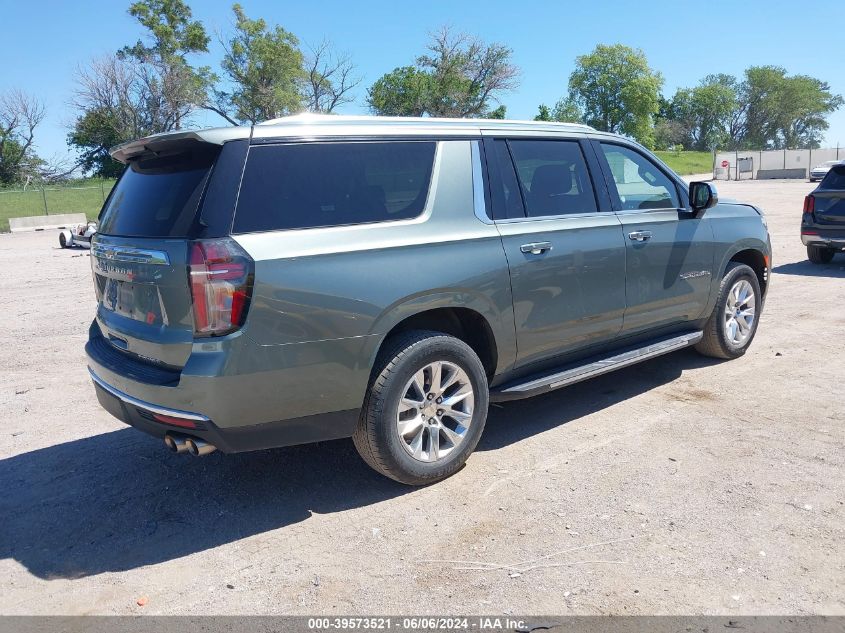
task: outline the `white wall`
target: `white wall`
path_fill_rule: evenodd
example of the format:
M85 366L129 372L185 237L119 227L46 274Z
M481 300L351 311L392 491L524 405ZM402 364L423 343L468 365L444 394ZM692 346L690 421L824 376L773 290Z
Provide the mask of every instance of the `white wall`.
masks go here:
M807 175L812 167L829 160L845 160L845 147L808 150L780 150L758 151L718 152L716 156L714 179L733 180L737 178L736 164L738 158L752 157L754 170L752 174L744 173L738 175L742 179L756 178L758 169L790 169L801 168L807 170ZM728 161L730 174L721 166L723 161Z

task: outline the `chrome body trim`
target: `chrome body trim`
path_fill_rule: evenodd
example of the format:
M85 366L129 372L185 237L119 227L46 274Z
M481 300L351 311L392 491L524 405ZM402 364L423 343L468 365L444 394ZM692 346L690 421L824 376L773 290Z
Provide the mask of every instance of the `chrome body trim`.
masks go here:
M170 265L170 260L168 254L164 251L152 249L121 247L108 245L104 245L94 242L91 246L91 254L95 257L110 261L128 263L137 263L155 265Z
M153 413L190 420L205 422L211 421L208 417L200 414L164 407L135 398L115 388L104 381L89 367L88 370L93 381L103 389L123 402Z

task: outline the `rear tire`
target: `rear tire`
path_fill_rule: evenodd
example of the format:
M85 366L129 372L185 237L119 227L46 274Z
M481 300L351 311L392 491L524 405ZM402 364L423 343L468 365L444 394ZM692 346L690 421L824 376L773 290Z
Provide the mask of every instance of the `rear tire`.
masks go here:
M811 245L807 245L807 250L808 258L810 262L821 265L830 263L835 255L835 249Z
M756 333L762 307L762 297L758 278L753 269L744 264L730 262L721 283L715 307L704 328L704 337L694 348L704 356L725 359L733 359L744 355L751 343Z
M67 248L67 244L66 237L64 233L60 233L59 236L59 243L61 248Z
M426 485L449 477L462 467L478 443L486 421L489 398L489 391L485 370L479 358L469 346L457 338L433 331L414 331L401 334L386 343L384 350L379 354L358 424L352 440L364 461L379 473L407 485Z

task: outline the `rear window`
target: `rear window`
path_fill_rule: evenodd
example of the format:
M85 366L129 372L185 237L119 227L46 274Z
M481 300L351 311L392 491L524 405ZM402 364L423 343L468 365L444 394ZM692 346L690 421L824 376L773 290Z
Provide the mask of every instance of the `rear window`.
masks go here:
M200 200L213 164L219 152L218 147L170 156L134 161L128 167L110 195L100 215L98 232L109 235L139 237L190 237L196 230L197 212Z
M818 187L824 189L845 190L845 165L838 165L831 168Z
M379 222L414 218L421 214L426 204L436 145L434 141L398 141L388 142L315 143L254 146L250 149L241 185L234 224L234 233L241 233L285 229L296 229Z

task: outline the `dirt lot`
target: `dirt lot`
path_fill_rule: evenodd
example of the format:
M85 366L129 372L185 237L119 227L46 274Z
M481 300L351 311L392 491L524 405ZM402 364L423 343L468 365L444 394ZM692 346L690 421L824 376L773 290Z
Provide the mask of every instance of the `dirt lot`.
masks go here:
M845 614L845 362L845 255L824 268L809 265L796 231L807 182L719 183L722 196L748 200L766 208L775 245L771 291L756 340L745 358L724 364L684 351L543 397L492 409L484 438L465 469L450 480L425 489L409 489L382 478L362 464L349 441L232 456L216 454L203 458L171 455L160 442L121 425L97 407L82 351L94 304L87 251L59 251L55 232L0 237L0 362L0 578L0 614L410 613L614 614Z

